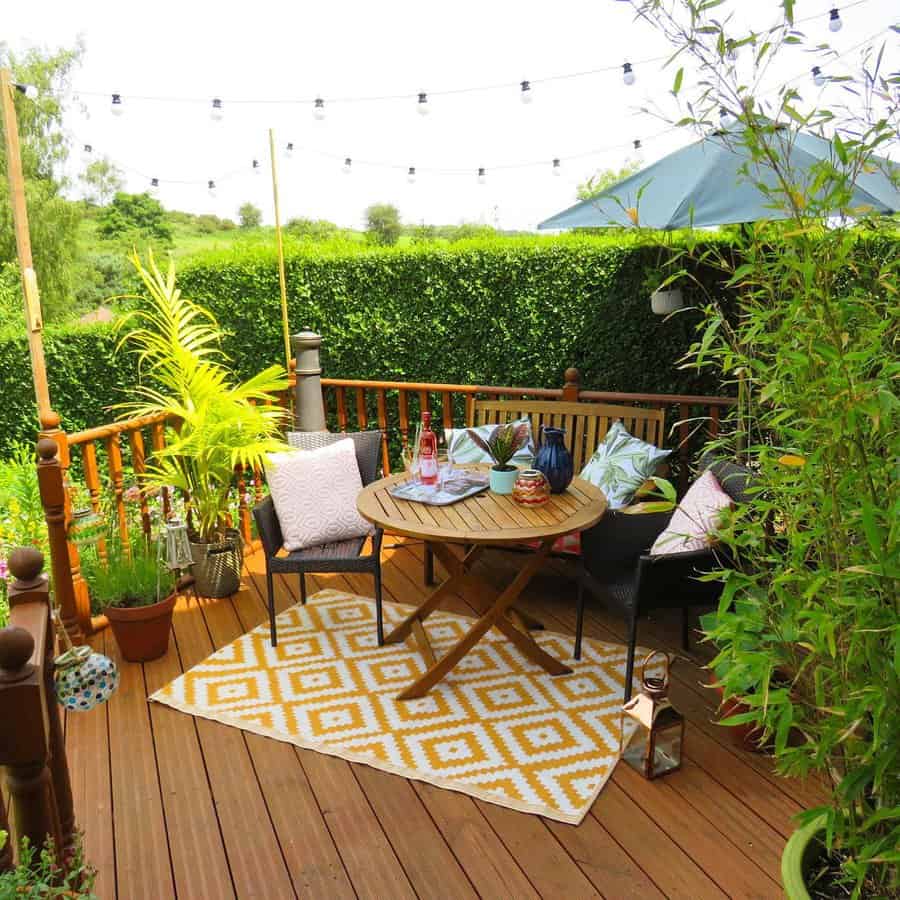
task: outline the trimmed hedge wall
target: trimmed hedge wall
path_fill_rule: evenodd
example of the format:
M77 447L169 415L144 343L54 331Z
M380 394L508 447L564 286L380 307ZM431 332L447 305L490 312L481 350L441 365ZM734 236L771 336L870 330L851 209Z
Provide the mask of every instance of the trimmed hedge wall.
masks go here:
M675 365L693 338L694 313L663 319L652 314L643 278L659 266L659 250L620 236L543 238L463 242L448 248L422 247L342 252L311 249L287 258L289 318L293 332L309 327L323 334L323 369L328 376L559 387L566 366L579 367L585 388L664 393L718 393L719 386ZM178 281L185 295L210 307L228 332L226 348L238 371L247 375L282 357L278 278L275 252L257 248L209 254L182 265ZM126 353L114 354L115 340L109 324L48 329L45 336L51 395L68 431L111 420L115 415L104 408L122 399L121 389L135 380L135 365ZM6 394L1 416L0 452L13 441L33 439L35 419L28 368L27 342L23 338L0 340L0 371Z

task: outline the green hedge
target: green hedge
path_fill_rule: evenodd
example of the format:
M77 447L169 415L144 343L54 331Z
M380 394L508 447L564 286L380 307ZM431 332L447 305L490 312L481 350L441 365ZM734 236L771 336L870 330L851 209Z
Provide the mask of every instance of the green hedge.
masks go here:
M292 254L286 259L291 330L310 327L322 333L324 373L336 377L398 379L559 387L567 365L581 369L584 387L621 391L716 393L719 386L675 365L693 338L692 312L665 320L651 314L643 277L658 266L658 250L624 237L563 237L463 242L443 249L431 246L339 252L313 248ZM227 350L242 375L283 358L276 254L264 248L244 248L205 255L180 266L179 282L185 295L208 305L228 331ZM114 354L115 338L109 325L52 327L44 334L52 400L69 431L113 419L107 407L122 399L121 389L135 380L135 366L127 354ZM0 371L6 394L0 417L0 453L14 441L33 439L35 419L25 337L0 339Z

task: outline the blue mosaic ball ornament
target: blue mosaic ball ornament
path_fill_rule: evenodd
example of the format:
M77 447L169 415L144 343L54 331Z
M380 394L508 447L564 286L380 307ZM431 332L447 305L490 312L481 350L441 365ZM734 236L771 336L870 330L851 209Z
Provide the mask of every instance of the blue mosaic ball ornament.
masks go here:
M71 711L88 711L99 704L107 701L119 685L119 671L114 661L103 655L92 651L87 647L76 647L56 659L55 681L57 700L64 709Z

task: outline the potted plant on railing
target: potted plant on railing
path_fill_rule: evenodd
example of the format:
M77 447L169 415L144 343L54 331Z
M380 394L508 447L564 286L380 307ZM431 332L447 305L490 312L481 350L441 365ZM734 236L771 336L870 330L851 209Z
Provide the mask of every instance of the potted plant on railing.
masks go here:
M490 490L498 494L512 494L519 469L510 463L516 453L526 445L530 432L528 423L498 425L484 438L474 429L468 429L468 434L472 441L494 461L489 473L489 482Z
M284 368L274 365L241 383L234 380L221 349L222 332L211 312L181 296L176 286L173 263L164 277L150 255L146 269L136 253L131 257L147 296L136 298L143 304L123 318L119 326L125 332L120 342L135 351L146 382L129 390L135 400L121 406L124 416L165 415L168 422L165 447L155 451L143 481L147 488L169 486L182 490L186 501L197 594L216 598L232 594L239 589L242 559L240 534L232 525L230 513L235 496L234 473L238 465L249 471L262 468L267 453L289 449L278 437L285 411L275 403L277 393L289 387Z

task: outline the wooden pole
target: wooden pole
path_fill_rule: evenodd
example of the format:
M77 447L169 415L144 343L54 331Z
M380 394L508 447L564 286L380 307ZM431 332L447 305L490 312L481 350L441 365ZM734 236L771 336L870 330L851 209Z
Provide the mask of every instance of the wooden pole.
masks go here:
M33 383L41 429L50 429L58 426L59 420L51 407L42 339L43 323L36 277L33 267L26 202L24 177L22 167L17 123L14 102L15 88L10 70L0 68L0 94L10 193L18 260L21 273L26 323L32 369Z
M291 348L287 306L286 278L285 271L283 243L280 214L276 155L274 129L269 129L269 137L275 224L278 258L282 322L285 357L285 367L289 368L291 360Z

